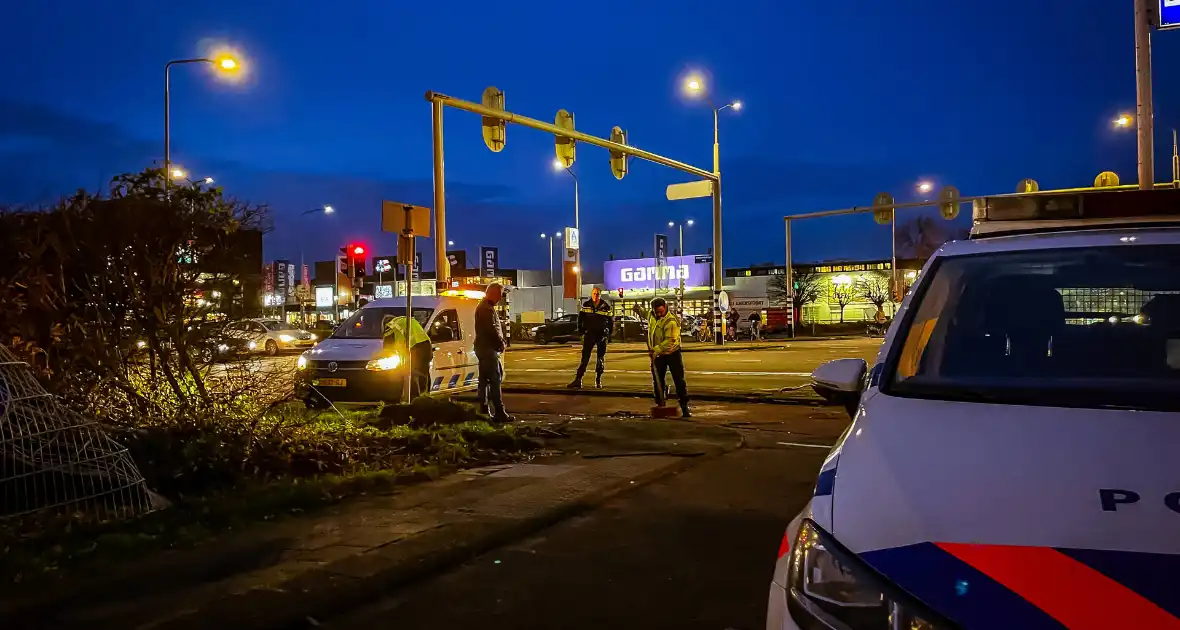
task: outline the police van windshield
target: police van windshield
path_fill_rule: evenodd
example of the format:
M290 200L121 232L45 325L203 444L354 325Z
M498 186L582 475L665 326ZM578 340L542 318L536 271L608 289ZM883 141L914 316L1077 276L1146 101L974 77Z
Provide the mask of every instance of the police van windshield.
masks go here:
M1078 407L1114 407L1180 410L1180 245L1130 245L972 255L939 259L920 294L887 364L885 392L895 395L1014 404Z
M330 337L336 339L381 339L384 334L384 323L387 318L405 316L405 306L395 307L376 307L360 309L342 323ZM424 327L433 312L433 308L412 308L413 317Z

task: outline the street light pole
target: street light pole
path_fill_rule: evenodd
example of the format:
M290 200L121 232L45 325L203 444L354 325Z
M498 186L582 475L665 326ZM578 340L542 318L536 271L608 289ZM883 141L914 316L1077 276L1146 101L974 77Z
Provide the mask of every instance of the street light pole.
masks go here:
M224 57L218 60L207 58L198 58L171 60L165 64L164 89L164 186L166 193L172 176L171 170L170 147L170 70L173 65L200 63L208 63L223 70L230 71L237 69L238 63L234 58Z
M1149 0L1135 0L1134 10L1135 29L1134 33L1137 99L1138 181L1140 191L1154 189L1153 116L1151 58L1151 4Z
M575 217L574 226L578 236L578 247L575 251L575 264L577 283L577 303L580 307L581 299L582 275L581 258L581 254L584 240L580 232L580 210L579 206L580 202L579 183L577 176L570 167L564 168L574 180L575 204Z
M550 293L551 311L551 315L550 320L555 319L555 305L554 282L554 269L553 236L542 233L541 238L548 239L549 255L549 283L548 292Z

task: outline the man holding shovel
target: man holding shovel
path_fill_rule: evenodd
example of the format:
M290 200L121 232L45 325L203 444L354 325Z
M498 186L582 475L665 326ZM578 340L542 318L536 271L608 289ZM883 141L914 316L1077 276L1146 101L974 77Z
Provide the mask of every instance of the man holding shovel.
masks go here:
M681 332L679 322L675 316L670 314L666 302L661 298L655 298L651 303L651 313L649 317L647 339L657 406L665 405L666 375L670 370L675 386L683 418L691 417L688 405L688 398L684 374L684 366L681 348Z

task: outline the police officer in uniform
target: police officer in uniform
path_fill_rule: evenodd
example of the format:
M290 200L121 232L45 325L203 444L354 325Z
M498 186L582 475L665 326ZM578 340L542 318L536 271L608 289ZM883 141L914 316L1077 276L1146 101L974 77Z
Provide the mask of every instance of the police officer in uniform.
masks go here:
M594 287L591 293L591 298L583 303L579 313L578 324L579 331L583 334L583 344L581 360L574 379L567 387L572 388L581 388L581 381L585 373L593 349L597 348L595 388L602 388L601 382L607 345L613 331L612 306L605 300L601 299L601 289Z

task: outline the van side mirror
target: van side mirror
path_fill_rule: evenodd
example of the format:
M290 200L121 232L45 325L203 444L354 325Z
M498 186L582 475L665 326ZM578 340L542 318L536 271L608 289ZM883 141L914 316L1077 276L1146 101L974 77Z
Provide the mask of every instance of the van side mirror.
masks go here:
M864 377L868 368L867 363L861 359L837 359L820 365L812 372L812 386L816 393L828 401L844 406L851 417L855 415L856 410L864 384Z

